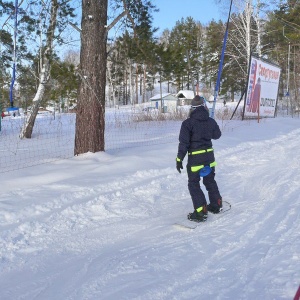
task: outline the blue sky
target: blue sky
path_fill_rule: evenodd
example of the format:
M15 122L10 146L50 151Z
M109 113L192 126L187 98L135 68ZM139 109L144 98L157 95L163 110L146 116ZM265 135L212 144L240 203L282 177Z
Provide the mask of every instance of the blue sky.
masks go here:
M209 23L214 18L217 22L219 19L223 20L227 20L229 8L230 1L224 1L223 0L221 4L217 4L215 0L152 0L153 4L160 10L158 13L153 13L153 24L155 27L159 27L158 33L160 33L165 29L172 29L175 25L177 21L181 20L181 18L186 18L190 16L194 18L194 20L199 21L204 25Z

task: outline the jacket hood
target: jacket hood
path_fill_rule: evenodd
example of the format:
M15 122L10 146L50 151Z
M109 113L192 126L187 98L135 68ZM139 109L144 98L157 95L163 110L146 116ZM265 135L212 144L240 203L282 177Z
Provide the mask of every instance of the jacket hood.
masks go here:
M195 119L202 121L208 120L209 118L209 113L207 109L203 106L199 106L201 107L197 107L196 109L192 110L190 114L190 118Z

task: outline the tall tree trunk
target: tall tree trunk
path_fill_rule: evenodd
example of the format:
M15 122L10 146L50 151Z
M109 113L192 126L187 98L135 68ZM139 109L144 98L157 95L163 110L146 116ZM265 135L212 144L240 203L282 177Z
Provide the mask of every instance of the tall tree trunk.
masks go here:
M252 0L248 0L246 4L245 12L246 14L245 26L246 30L246 45L247 57L247 61L248 65L249 65L251 53L251 25L252 7Z
M260 5L260 0L257 0L256 10L255 19L257 26L257 38L258 42L257 47L257 51L260 58L261 58L262 55L261 50L262 47L261 42L261 35L262 31L260 19L259 12L260 12L260 8L261 4Z
M138 95L138 75L139 77L138 72L138 66L136 63L136 77L135 81L136 87L136 101L135 101L137 105L139 103L138 98L139 98Z
M112 101L113 86L112 82L111 67L112 64L111 63L108 65L107 72L108 90L108 101L109 107L115 107L115 101L114 101L115 99L113 98L113 104Z
M20 134L20 138L31 138L36 118L40 104L44 94L45 88L46 83L50 80L50 59L52 55L53 47L53 42L54 34L56 26L57 18L58 4L57 0L51 0L51 10L50 23L47 32L47 39L44 53L41 59L41 70L39 76L39 85L35 96L33 102L30 112L27 117L23 127ZM42 48L42 45L39 46Z
M143 91L142 98L142 102L145 103L146 86L146 66L147 65L143 64Z
M125 73L124 84L125 102L125 104L128 105L128 79L127 68L126 61L125 59L125 64L124 68L125 72L123 73Z
M90 152L105 151L105 141L104 137L105 127L105 96L106 74L107 50L106 52L107 34L106 26L107 24L107 10L108 0L82 0L81 44L80 65L80 79L76 115L75 144L74 155Z
M133 91L133 87L132 72L132 64L130 59L128 64L129 72L129 87L130 103L132 105L134 105L134 100L133 95L134 95Z

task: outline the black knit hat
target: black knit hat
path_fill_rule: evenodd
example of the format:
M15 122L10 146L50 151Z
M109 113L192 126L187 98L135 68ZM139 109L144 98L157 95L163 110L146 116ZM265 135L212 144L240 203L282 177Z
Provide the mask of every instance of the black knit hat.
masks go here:
M205 100L204 97L197 95L196 95L192 101L191 104L192 108L195 108L201 106L205 106L206 102L205 104Z

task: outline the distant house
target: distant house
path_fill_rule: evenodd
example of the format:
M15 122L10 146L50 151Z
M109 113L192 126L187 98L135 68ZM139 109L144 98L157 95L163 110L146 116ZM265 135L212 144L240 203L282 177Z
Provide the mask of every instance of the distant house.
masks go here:
M194 91L188 90L180 90L176 95L176 96L179 100L179 105L191 105L191 102L194 97L195 96Z
M164 112L176 111L178 103L178 98L174 95L170 93L163 93L161 94L157 94L154 96L150 98L151 104L151 106L161 110L161 107L164 107Z
M38 114L51 114L54 113L50 110L43 107L39 107L38 112Z
M192 100L195 96L194 92L190 90L180 90L176 95L179 100L179 105L191 105L191 102ZM210 95L208 98L204 94L200 92L198 95L203 96L205 99L208 106L209 106L209 103L214 102L212 101L214 100L213 96Z

